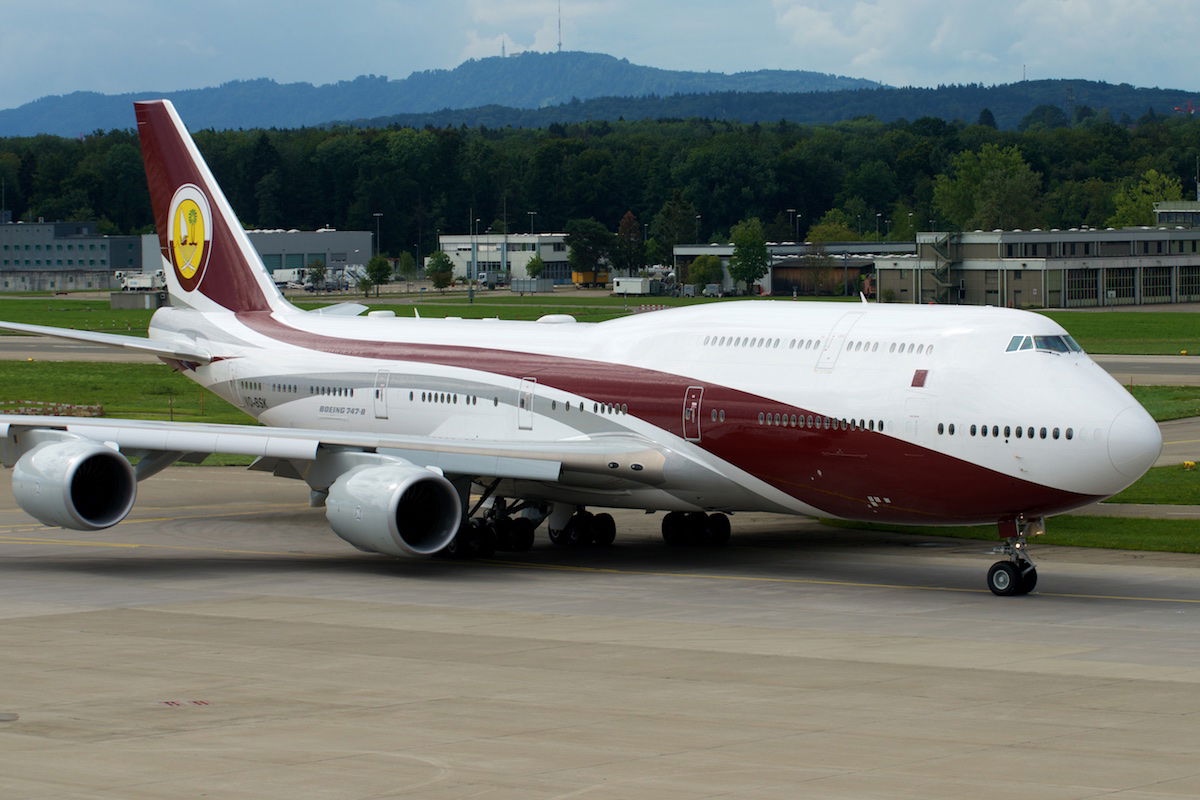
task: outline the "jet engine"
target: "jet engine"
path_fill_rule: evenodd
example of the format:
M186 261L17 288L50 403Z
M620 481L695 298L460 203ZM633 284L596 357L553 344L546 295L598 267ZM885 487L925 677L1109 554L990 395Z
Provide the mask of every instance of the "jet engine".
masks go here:
M136 497L136 481L133 468L125 457L105 445L86 439L56 432L55 437L38 443L22 454L13 467L13 493L19 507L42 523L82 531L92 531L111 527L124 519L132 508Z
M387 459L391 463L361 464L344 472L330 485L326 505L326 516L336 535L361 550L390 555L430 555L446 547L457 533L461 522L462 506L458 493L449 480L437 473L397 459Z

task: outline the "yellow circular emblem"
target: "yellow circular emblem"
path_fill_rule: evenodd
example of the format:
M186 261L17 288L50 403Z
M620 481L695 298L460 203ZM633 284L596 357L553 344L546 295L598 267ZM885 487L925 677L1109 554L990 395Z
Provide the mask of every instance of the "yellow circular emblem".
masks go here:
M206 239L206 222L203 211L195 201L186 197L177 205L172 222L172 246L175 265L183 279L189 279L193 277L203 262Z

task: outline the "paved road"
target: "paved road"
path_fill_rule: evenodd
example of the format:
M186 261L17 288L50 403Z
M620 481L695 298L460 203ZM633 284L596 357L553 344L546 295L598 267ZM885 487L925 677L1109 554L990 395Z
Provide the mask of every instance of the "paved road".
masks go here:
M0 693L0 736L0 796L31 798L374 798L404 795L425 798L1088 798L1160 800L1200 796L1200 557L1040 548L1041 585L1029 598L1001 599L982 590L985 544L830 530L802 520L739 514L733 546L720 550L666 548L655 534L656 517L622 513L623 534L613 549L565 551L539 541L533 552L482 563L385 559L356 552L328 533L320 511L306 508L302 485L243 470L176 468L145 482L134 519L98 535L41 528L13 509L6 476L0 483Z
M1093 359L1124 385L1200 385L1200 356L1167 356L1093 355Z

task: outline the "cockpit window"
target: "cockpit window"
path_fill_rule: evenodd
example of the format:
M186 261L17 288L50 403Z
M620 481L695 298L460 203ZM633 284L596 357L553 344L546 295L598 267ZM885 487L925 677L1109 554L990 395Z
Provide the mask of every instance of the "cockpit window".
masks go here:
M1034 336L1036 349L1060 353L1066 353L1071 351L1067 345L1062 336Z
M1070 335L1029 336L1013 335L1007 345L1006 352L1023 351L1033 349L1045 352L1064 353L1074 352L1078 353L1083 352L1082 348Z

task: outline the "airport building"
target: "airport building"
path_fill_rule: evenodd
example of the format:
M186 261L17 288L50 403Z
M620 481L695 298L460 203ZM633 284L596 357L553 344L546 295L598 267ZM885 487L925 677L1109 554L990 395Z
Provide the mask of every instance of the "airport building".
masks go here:
M96 222L53 222L23 223L0 223L0 291L58 291L117 288L113 274L117 271L141 271L142 249L138 236L109 236L98 234Z
M918 232L916 260L882 259L875 264L881 300L918 303L936 302L1022 307L1068 308L1200 301L1200 228L1164 227L1030 231Z
M857 294L862 289L871 297L876 266L881 263L908 263L916 260L916 245L912 242L850 242L806 243L784 242L767 244L772 263L767 275L755 283L750 293L776 296ZM714 255L721 259L724 275L721 293L732 293L736 287L728 271L734 248L732 244L685 244L674 247L673 266L676 275L687 282L687 268L697 256Z
M122 288L115 272L154 272L160 268L159 241L156 233L137 236L111 236L98 234L96 221L0 224L0 291L37 291L106 290ZM329 280L337 278L348 269L352 272L366 263L372 252L372 233L368 231L271 231L248 231L249 238L269 270L305 268L315 260L321 260L329 267Z
M506 273L512 279L529 278L525 268L536 253L546 265L540 278L552 280L556 284L571 284L571 273L567 258L566 233L514 233L506 234L484 233L473 235L439 235L439 248L447 254L454 266L454 277L467 278L479 273Z

